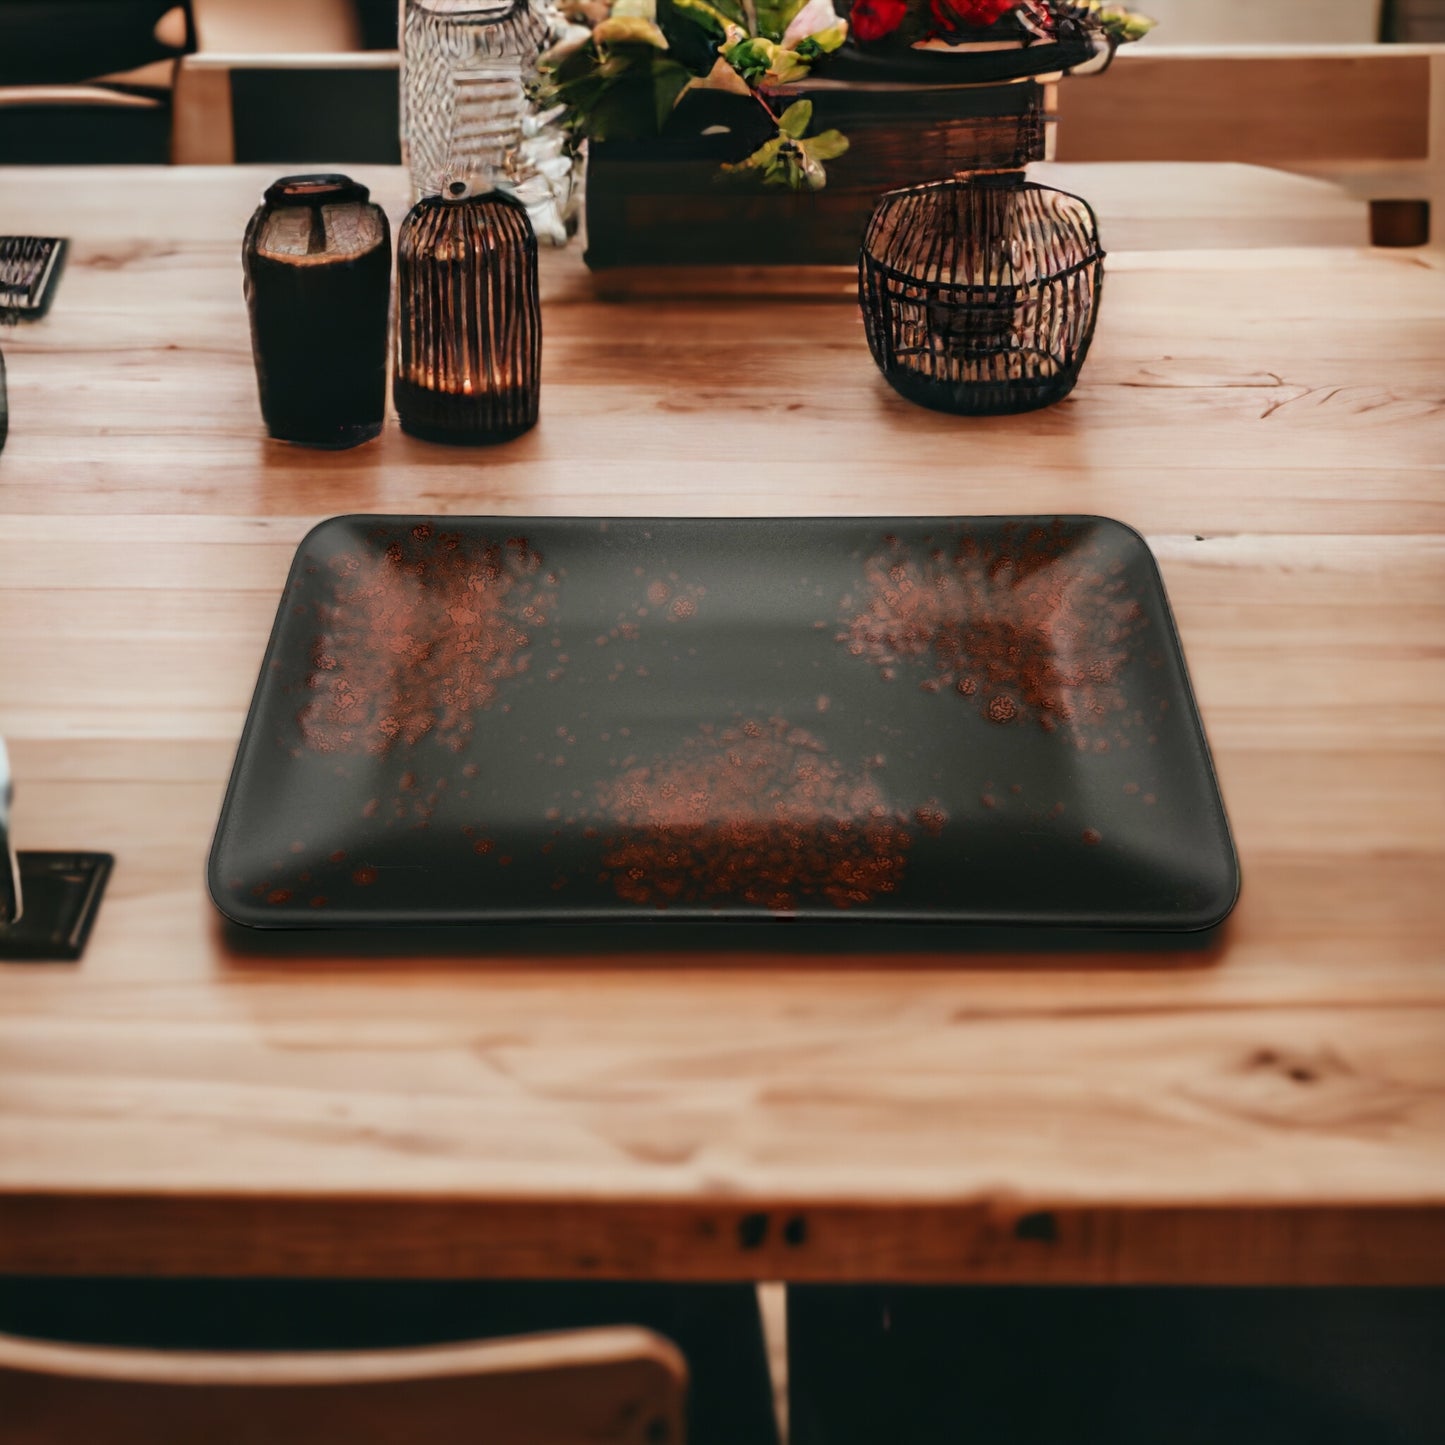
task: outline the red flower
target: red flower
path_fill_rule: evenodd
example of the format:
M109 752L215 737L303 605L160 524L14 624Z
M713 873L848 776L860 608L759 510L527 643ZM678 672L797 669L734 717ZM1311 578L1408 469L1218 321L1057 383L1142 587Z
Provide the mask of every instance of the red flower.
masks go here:
M848 17L850 34L853 39L865 43L881 39L891 34L899 28L907 12L907 0L855 0Z
M977 28L987 28L1018 7L1019 0L931 0L930 6L934 21L944 30L956 30L960 25Z

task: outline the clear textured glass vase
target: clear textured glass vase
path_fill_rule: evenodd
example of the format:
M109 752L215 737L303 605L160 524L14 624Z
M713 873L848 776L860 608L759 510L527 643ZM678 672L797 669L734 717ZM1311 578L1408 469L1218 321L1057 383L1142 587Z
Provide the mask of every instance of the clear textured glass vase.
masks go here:
M412 201L440 193L443 176L469 175L487 184L501 183L525 205L539 240L563 245L576 228L578 193L576 170L560 121L561 107L541 113L528 97L541 54L565 28L551 0L403 0L401 35L401 142L412 185Z

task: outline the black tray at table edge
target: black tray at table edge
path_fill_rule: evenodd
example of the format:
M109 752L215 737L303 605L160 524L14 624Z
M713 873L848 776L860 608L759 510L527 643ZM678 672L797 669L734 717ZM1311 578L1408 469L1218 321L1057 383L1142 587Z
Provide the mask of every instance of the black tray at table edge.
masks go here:
M679 932L704 928L777 928L779 932L843 926L881 931L886 929L1023 930L1031 934L1196 936L1214 934L1233 913L1242 892L1242 875L1232 827L1172 607L1158 561L1144 534L1132 525L1098 513L850 516L530 516L498 514L342 513L319 520L298 540L262 655L248 713L233 759L205 870L208 895L228 927L256 933L314 936L350 932L405 934L438 931L473 932L529 926L629 929L669 936L674 943ZM556 525L575 523L644 526L653 523L710 523L786 525L839 522L890 529L900 524L952 526L1014 522L1027 520L1101 525L1123 531L1137 542L1152 570L1164 611L1162 619L1180 655L1183 701L1200 740L1203 763L1220 806L1230 865L1230 881L1219 904L1197 918L1162 924L1156 919L1106 924L1064 916L1058 918L942 915L931 912L850 915L847 919L809 912L781 915L759 912L668 909L651 915L599 908L595 913L572 911L564 918L539 918L536 909L493 909L486 918L433 916L423 921L377 919L364 922L271 923L238 915L219 880L217 850L233 805L239 760L245 754L256 718L266 667L286 615L286 597L302 555L318 533L335 524L378 526L450 525L495 522L510 530L535 522Z

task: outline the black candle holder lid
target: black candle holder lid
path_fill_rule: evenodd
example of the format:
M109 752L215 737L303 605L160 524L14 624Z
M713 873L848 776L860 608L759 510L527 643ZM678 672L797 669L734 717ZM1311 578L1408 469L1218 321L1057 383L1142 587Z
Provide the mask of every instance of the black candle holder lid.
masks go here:
M272 205L353 202L367 202L370 196L369 188L340 173L319 173L280 177L264 193L265 202Z

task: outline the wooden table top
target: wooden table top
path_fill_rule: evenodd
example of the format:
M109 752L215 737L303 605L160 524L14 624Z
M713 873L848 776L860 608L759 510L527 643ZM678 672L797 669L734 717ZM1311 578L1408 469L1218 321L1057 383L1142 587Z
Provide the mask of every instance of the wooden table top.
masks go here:
M1035 416L968 421L909 407L875 373L846 276L750 298L599 301L575 251L545 256L545 388L540 429L496 452L450 451L387 432L367 448L331 455L269 443L258 413L238 266L241 228L270 170L0 171L0 229L72 236L72 257L50 318L4 335L13 422L0 465L0 732L11 741L22 846L112 849L118 865L84 963L0 968L0 1271L1057 1281L1445 1282L1445 668L1445 272L1439 254L1364 250L1361 213L1317 184L1240 168L1055 168L1097 202L1112 258L1095 349L1074 398ZM297 540L320 516L349 511L537 514L1109 513L1142 529L1161 560L1230 808L1246 881L1232 926L1203 952L866 951L630 953L567 937L502 934L488 953L287 956L250 950L224 935L203 888L203 861L282 581ZM400 175L358 170L399 219Z

